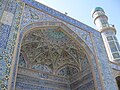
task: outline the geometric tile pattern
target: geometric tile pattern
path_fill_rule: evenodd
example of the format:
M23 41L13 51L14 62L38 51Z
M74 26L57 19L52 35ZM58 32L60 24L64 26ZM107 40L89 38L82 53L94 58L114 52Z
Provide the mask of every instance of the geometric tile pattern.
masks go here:
M61 22L65 24L77 34L81 37L79 38L82 38L90 48L92 51L93 49L92 42L91 41L89 32L86 31L80 28L78 28L72 25L66 23L62 21L47 14L43 12L41 12L38 10L31 7L27 5L25 5L25 8L23 14L22 20L23 22L21 24L21 29L27 25L29 25L31 23L45 21L53 21L58 22L56 21ZM99 37L99 33L94 33L97 34Z
M13 14L9 12L5 11L4 10L3 15L1 19L1 23L11 26L14 15L15 14Z
M9 36L10 30L11 30L11 26L3 24L1 24L0 29L0 48L4 48L5 50Z
M16 41L17 37L20 33L20 41L23 33L18 30L24 30L23 27L27 25L31 25L29 28L29 29L35 25L30 23L33 23L42 21L46 21L61 22L70 28L72 30L68 30L68 28L65 28L63 24L62 26L61 24L62 29L63 27L66 29L63 30L66 32L67 32L77 40L81 43L81 45L85 46L84 48L87 50L90 55L90 56L94 54L94 56L97 58L91 57L91 62L93 66L95 75L95 83L97 86L95 87L99 90L102 90L101 83L99 74L102 76L101 79L103 83L102 84L104 86L105 90L117 90L115 83L115 79L113 79L111 74L111 70L108 64L108 58L106 53L105 48L103 44L102 38L99 32L96 31L92 28L83 24L82 23L67 16L48 7L44 5L38 3L32 0L24 0L18 1L20 0L0 0L0 19L2 18L2 22L0 25L1 29L0 30L0 67L0 88L5 89L9 89L8 82L11 83L12 88L11 89L12 90L14 90L15 80L18 61L20 44L21 42L18 40L17 44ZM10 20L6 19L5 22L2 17L3 17L3 12L7 12L7 14L13 17ZM88 84L93 85L93 81L91 79L91 81L85 84L83 84L88 86L90 85ZM63 37L65 36L59 36L63 34L61 33L58 34L54 36L58 38ZM15 47L18 43L17 53L15 54L14 53ZM21 1L22 1L29 4L24 7L24 4ZM21 11L24 9L23 8L29 11L30 12ZM80 30L86 31L84 33L82 32L77 32ZM14 71L14 72L11 76L10 71ZM40 75L45 77L43 78L47 78L47 76L46 75ZM92 54L88 49L89 47L92 51ZM85 86L81 86L80 89L82 90L84 87ZM12 61L14 58L15 62L16 63L11 63L14 61ZM37 72L36 76L41 74ZM49 15L42 13L45 12L49 14ZM55 24L53 23L49 23L54 26ZM54 32L50 35L53 36ZM22 19L21 21L21 16L23 16ZM37 11L33 12L35 11L33 10L39 10ZM39 87L43 89L45 88L41 87ZM77 77L76 75L75 79L76 81L76 77ZM83 39L83 41L80 40ZM71 82L73 80L72 78ZM93 87L91 90L93 89L94 90ZM76 31L71 31L74 30ZM98 65L95 64L97 63ZM84 40L84 44L83 42Z

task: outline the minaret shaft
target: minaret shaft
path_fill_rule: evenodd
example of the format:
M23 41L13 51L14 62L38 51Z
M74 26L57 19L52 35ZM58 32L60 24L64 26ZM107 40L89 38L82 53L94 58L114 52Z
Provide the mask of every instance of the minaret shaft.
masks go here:
M120 46L116 37L116 30L114 26L115 25L110 25L108 22L108 18L105 14L104 10L100 7L96 7L93 11L92 13L92 17L94 21L94 24L97 26L99 33L100 31L105 45L106 49L109 59L111 62L120 63Z

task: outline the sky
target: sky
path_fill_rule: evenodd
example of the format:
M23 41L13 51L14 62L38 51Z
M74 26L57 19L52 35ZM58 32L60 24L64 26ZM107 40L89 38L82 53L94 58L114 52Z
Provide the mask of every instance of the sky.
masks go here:
M101 7L103 8L105 12L108 17L108 21L110 25L111 24L115 25L116 31L117 29L117 34L116 34L119 44L120 42L120 0L34 0L37 1L52 8L65 14L65 12L69 13L67 15L87 25L96 29L98 28L94 25L93 20L91 16L91 12L93 8L94 9L96 7Z

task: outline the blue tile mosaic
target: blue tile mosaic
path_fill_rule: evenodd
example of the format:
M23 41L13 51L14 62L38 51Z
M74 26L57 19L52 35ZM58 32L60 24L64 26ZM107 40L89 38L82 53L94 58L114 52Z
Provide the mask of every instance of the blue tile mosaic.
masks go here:
M76 26L80 28L88 31L89 32L95 33L98 34L99 32L92 28L74 19L68 16L66 16L66 15L61 13L57 11L42 4L32 0L20 0L24 2L25 2L25 3L30 5L38 9L44 11L42 12L46 12L51 15L59 19L71 24Z
M6 11L10 12L14 14L15 14L14 23L12 27L8 26L9 25L1 24L0 27L0 62L3 67L1 68L0 69L0 86L1 86L1 80L5 77L1 76L4 74L4 76L7 75L9 76L10 75L10 71L11 67L10 68L6 67L6 64L11 63L13 59L12 55L14 50L15 46L14 44L17 37L13 38L13 35L17 35L18 31L19 31L18 29L20 25L20 20L22 16L21 15L23 8L23 7L20 3L18 4L19 1L14 0L0 0L0 17L2 14L4 9L4 7ZM111 74L110 69L108 63L109 62L104 60L108 60L105 50L105 47L103 45L102 37L99 37L98 39L97 35L101 36L100 35L100 33L92 28L76 20L71 18L68 16L46 6L42 4L36 2L32 0L20 0L34 7L35 8L47 13L54 17L55 17L63 21L82 29L86 30L87 32L91 32L93 33L95 37L94 36L95 45L97 52L99 63L101 66L102 73L104 82L105 90L112 90L116 88L117 87L112 86L114 82L111 81L115 81L111 78ZM15 81L17 67L18 59L17 60L19 54L20 44L21 41L20 40L18 47L16 55L16 60L14 64L14 68L12 67L14 71L13 76L12 74L11 88L12 86L11 90L13 90L15 84L14 79ZM94 65L94 69L97 83L98 87L98 90L102 90L101 85L100 78L98 73L98 69L94 57L92 61L92 62ZM83 39L86 39L84 40L89 41L90 39L90 37L86 37L90 34L82 34ZM6 89L8 89L8 80L7 80L2 81L2 82L5 86ZM6 52L8 53L3 53L1 49L6 49ZM7 57L8 61L9 62L5 62L5 57ZM5 6L7 2L8 1L9 1L8 6L7 5L6 9ZM38 87L42 90L46 88L40 87ZM34 14L35 17L34 20L37 19L36 15ZM8 40L10 42L7 46ZM18 83L18 87L20 85L22 85ZM47 17L44 19L47 20ZM31 88L35 88L33 87L31 86ZM74 33L77 33L77 29L76 32ZM90 45L92 46L91 43ZM48 89L51 90L53 89ZM2 5L1 3L2 1ZM31 20L30 18L29 20ZM21 36L20 38L22 38ZM2 74L1 72L2 70ZM11 31L12 30L14 31Z
M11 28L9 25L1 24L0 31L0 48L4 48L5 50L7 43L8 39Z
M105 86L105 90L117 90L117 87L115 83L115 79L113 77L111 72L112 72L109 66L109 59L108 59L104 44L102 38L103 37L98 37L95 35L93 35L93 37L95 44L96 49L96 53L98 56L98 60L99 66L101 69L102 77L104 77L103 80L103 82Z
M7 4L8 0L0 0L0 20L1 18L1 17L5 8L6 4Z
M7 7L6 6L5 10L14 14L16 10L17 3L13 0L9 0Z

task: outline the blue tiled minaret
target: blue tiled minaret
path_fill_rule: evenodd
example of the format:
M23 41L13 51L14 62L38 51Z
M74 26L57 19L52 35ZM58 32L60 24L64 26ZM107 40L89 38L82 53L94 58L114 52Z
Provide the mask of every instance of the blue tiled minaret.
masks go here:
M107 53L110 61L116 63L120 63L120 46L116 37L116 30L114 26L115 25L112 25L108 23L108 18L105 14L104 10L100 7L95 7L97 8L93 9L92 13L92 17L94 21L94 24L97 26L99 33L100 31L104 42Z

